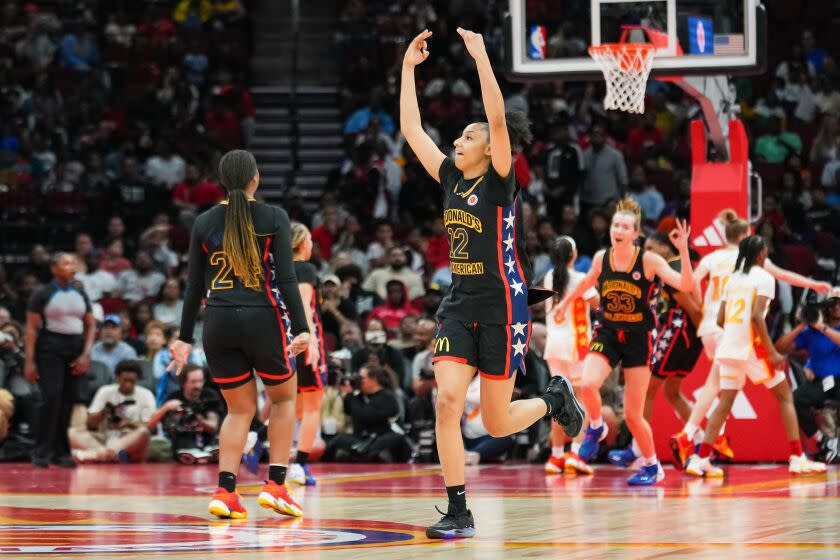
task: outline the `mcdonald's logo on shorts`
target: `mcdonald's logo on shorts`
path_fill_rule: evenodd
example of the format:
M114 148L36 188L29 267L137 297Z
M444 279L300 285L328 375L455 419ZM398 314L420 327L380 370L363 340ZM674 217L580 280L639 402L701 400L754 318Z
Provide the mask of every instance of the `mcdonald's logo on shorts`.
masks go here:
M450 343L448 337L442 337L440 338L436 338L435 343L435 353L442 352L450 352Z
M599 342L593 342L590 347L590 351L595 352L603 352L604 347L603 343Z

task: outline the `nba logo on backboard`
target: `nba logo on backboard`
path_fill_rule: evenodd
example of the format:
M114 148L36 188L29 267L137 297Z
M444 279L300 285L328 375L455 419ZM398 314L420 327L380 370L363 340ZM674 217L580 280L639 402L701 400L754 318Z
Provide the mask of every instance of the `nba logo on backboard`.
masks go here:
M531 26L529 36L529 48L528 55L531 60L544 60L546 57L546 40L547 38L545 26Z

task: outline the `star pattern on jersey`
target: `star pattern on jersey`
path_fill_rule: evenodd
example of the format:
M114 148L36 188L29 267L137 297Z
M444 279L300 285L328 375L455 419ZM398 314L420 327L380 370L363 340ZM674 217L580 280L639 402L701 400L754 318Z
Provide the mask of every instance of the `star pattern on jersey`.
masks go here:
M514 272L515 261L510 257L508 257L508 260L504 263L505 265L508 269L508 274L513 274Z
M674 327L678 328L682 327L684 323L683 319L679 318L674 318L676 319L673 319L672 323Z
M511 325L513 332L514 337L519 336L526 337L525 330L528 325L522 322L518 322Z
M522 283L518 281L510 282L510 286L513 291L514 291L514 295L520 295L524 294L523 287L523 283Z
M504 239L504 243L506 247L504 251L512 251L513 249L514 239L512 235L509 235L508 237Z
M515 355L520 355L524 354L524 350L525 346L524 342L518 340L511 346L514 350Z
M513 212L512 212L502 220L505 222L505 229L512 228L514 224L515 216Z

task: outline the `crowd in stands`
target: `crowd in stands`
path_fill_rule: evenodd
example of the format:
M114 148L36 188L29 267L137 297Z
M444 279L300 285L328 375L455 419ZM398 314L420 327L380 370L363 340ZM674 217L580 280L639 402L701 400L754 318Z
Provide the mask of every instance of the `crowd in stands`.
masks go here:
M18 432L25 437L37 391L21 377L21 341L28 297L50 279L49 256L58 249L72 250L77 257L77 279L93 303L99 333L79 412L71 430L102 429L100 437L71 439L84 460L135 460L162 447L186 462L212 460L222 403L204 374L199 322L192 370L179 379L167 372L169 343L178 332L189 229L195 215L225 196L214 175L217 156L229 148L249 146L255 116L247 90L247 1L201 0L124 2L55 0L29 3L5 2L0 15L0 213L4 254L18 257L0 266L0 439L13 401ZM346 0L334 38L344 118L345 155L327 179L321 205L312 214L297 206L291 217L310 226L314 245L312 260L323 280L321 311L329 356L329 384L324 399L322 431L329 457L362 460L433 460L434 382L431 367L437 306L451 281L448 236L442 221L440 187L429 177L398 132L396 105L401 50L418 29L433 30L432 57L416 70L424 125L446 154L466 123L482 119L479 85L473 64L455 30L458 25L483 32L493 63L502 62L501 1ZM668 83L650 82L643 117L604 111L602 85L552 82L521 85L500 80L508 109L527 112L536 137L531 146L515 146L515 174L523 189L526 241L537 284L551 267L548 246L560 233L575 237L580 254L577 267L585 271L593 253L609 244L610 205L626 193L640 201L648 233L688 217L690 186L689 120L697 115L694 102ZM741 117L747 126L754 163L764 178L763 218L755 228L770 244L772 261L807 275L835 279L840 219L840 69L810 29L801 29L791 50L771 57L769 77L737 81ZM477 387L469 394L465 433L473 462L514 455L534 458L534 445L546 439L546 426L505 441L492 441L476 420ZM517 380L517 395L538 394L549 376L540 358L545 334L535 325L527 376ZM794 312L794 297L786 298L769 318L779 336ZM605 401L621 418L618 374L604 389ZM150 440L131 439L138 426L152 428ZM371 417L372 400L386 413Z

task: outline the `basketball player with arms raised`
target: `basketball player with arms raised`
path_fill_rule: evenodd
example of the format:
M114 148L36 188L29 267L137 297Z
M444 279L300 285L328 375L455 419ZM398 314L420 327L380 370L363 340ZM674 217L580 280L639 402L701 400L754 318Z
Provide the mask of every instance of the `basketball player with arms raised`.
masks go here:
M460 424L468 388L476 373L481 375L481 416L489 434L498 437L518 432L547 415L562 425L570 436L578 435L584 419L570 384L561 377L554 377L543 397L511 402L516 372L521 366L530 336L530 317L527 282L531 271L524 245L519 189L514 176L511 146L531 140L526 118L521 113L505 115L503 97L497 83L481 35L459 28L458 32L477 66L487 121L469 124L454 142L455 159L447 158L422 128L413 69L429 56L427 41L433 34L426 29L409 44L403 63L400 108L401 131L429 175L441 184L445 222L449 236L453 286L438 308L439 323L433 360L438 392L436 400L436 428L437 444L449 501L448 509L440 520L426 529L428 538L470 537L475 534L473 516L467 507L464 480L465 456Z

